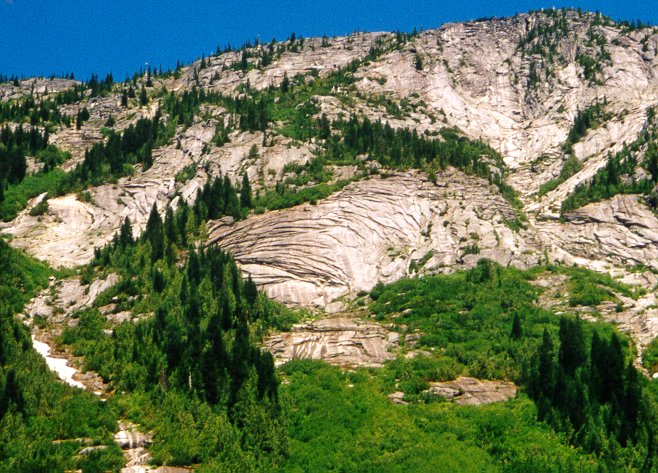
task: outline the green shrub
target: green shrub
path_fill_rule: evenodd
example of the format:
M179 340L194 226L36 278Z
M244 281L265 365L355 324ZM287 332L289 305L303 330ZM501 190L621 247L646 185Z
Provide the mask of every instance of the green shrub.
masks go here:
M645 348L642 353L642 364L649 372L651 374L658 372L658 338L654 338Z
M47 213L49 209L49 206L47 198L43 198L40 202L30 209L29 214L30 216L34 217L43 215Z

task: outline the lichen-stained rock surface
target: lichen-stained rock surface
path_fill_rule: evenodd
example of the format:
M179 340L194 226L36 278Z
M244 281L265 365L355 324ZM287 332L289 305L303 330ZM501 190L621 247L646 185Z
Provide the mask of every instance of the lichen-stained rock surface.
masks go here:
M658 217L643 203L641 195L619 195L607 200L587 205L566 215L567 223L552 220L536 222L537 229L552 254L557 258L569 263L575 263L599 270L612 270L616 267L630 267L642 265L658 271Z
M31 78L19 80L17 85L10 81L6 83L0 84L0 101L5 101L14 100L29 95L33 93L42 95L47 94L55 94L66 90L81 83L74 80L66 79Z
M229 94L235 94L239 86L248 83L255 89L264 89L270 86L279 86L286 75L291 78L298 74L316 73L320 75L325 75L347 65L352 61L363 58L376 44L379 39L391 39L394 35L390 33L356 33L346 37L324 38L304 38L304 45L297 50L286 50L278 56L276 62L261 69L253 68L247 72L234 69L230 66L240 64L242 53L238 51L226 53L218 57L208 58L206 67L200 70L198 64L185 68L180 78L168 80L165 84L169 90L177 90L191 87L196 84L195 73L198 78L198 83L209 89ZM259 53L268 46L255 47L254 52ZM256 63L257 59L249 59L249 63ZM286 43L280 43L285 49Z
M74 278L51 281L49 288L43 290L33 299L26 306L23 313L28 322L37 317L42 317L54 323L65 325L71 321L70 316L76 311L92 306L99 294L115 285L120 280L116 274L110 274L104 279L97 279L87 285L83 284L79 279Z
M398 334L394 332L389 332L380 325L352 318L340 317L321 320L293 326L290 332L279 333L272 335L265 340L265 346L274 356L277 364L281 364L294 359L307 359L322 360L341 367L379 367L386 361L394 359L395 355L390 350L397 345Z
M469 377L460 377L453 381L443 382L431 382L427 393L443 397L447 400L451 400L460 405L480 405L505 401L515 397L517 392L517 388L513 383L506 381L481 380Z
M353 183L342 191L317 205L305 205L282 211L251 217L235 224L219 221L209 225L209 242L231 251L245 273L250 274L266 291L270 297L293 304L324 306L345 293L371 289L378 282L391 282L413 271L441 271L450 268L471 266L480 258L487 257L506 265L526 266L535 263L540 252L533 242L524 240L525 232L513 232L505 223L514 218L512 209L495 188L484 181L453 170L438 174L435 185L420 172L400 173L387 178L373 178Z
M204 144L210 141L214 133L214 125L202 122L191 127L180 136L181 146L171 145L153 151L154 165L144 172L131 177L122 178L115 184L107 184L89 189L87 199L74 194L48 199L48 213L40 216L29 216L29 207L3 231L13 236L12 245L25 250L34 256L47 261L55 267L70 267L88 263L93 256L94 248L103 246L110 240L127 216L138 233L144 228L154 202L161 211L174 199L176 188L176 175L188 165L194 165L200 161ZM30 208L37 204L41 196L31 202Z

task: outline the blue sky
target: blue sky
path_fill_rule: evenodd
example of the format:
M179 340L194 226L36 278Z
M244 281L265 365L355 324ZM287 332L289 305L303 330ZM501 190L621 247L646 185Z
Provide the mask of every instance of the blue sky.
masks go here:
M658 25L658 1L579 1L568 4L542 1L472 0L467 2L414 0L413 2L388 0L371 1L347 0L283 1L192 0L182 1L160 0L127 1L75 0L0 0L0 75L45 75L73 71L77 78L87 78L92 71L104 76L110 70L118 80L137 70L146 63L165 68L174 66L179 58L183 63L214 51L216 46L228 43L238 45L259 35L263 40L284 39L293 31L304 36L341 35L356 31L409 31L416 27L433 28L450 21L459 21L491 16L507 16L527 10L565 5L600 11L616 19L641 19Z

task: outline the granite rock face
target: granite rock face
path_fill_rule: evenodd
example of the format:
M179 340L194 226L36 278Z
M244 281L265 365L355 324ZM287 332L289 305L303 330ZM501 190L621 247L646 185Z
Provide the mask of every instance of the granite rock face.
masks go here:
M338 297L369 289L378 282L390 282L407 275L454 271L471 266L483 256L505 265L527 267L548 259L583 265L652 289L656 280L648 270L639 274L628 269L639 265L658 270L658 221L640 196L624 195L586 206L559 219L560 204L579 185L588 181L612 154L637 139L650 124L650 109L658 104L658 35L651 30L630 32L596 23L594 15L566 11L566 31L554 34L553 62L538 53L533 33L553 23L555 15L539 12L504 19L448 24L397 44L395 33L367 33L338 38L306 38L302 44L281 43L283 50L265 67L258 67L257 57L267 45L254 46L247 71L239 70L240 52L227 52L184 67L174 77L154 78L153 93L163 87L181 93L195 87L236 97L249 88L260 90L280 85L285 77L300 82L327 75L360 59L350 81L307 99L318 112L332 118L354 114L425 133L456 126L471 138L481 139L500 152L506 165L505 180L519 193L528 220L527 229L510 230L515 210L490 183L451 169L439 173L434 184L421 172L397 173L387 179L371 177L352 184L318 204L255 215L235 224L227 220L209 223L209 242L232 251L241 267L273 298L292 305L328 307ZM44 196L36 197L14 222L0 225L13 238L11 244L56 266L72 267L89 262L95 248L109 241L127 216L139 233L154 202L160 210L192 199L211 177L227 174L236 184L246 172L256 190L270 189L287 177L285 165L308 163L322 143L317 140L299 141L282 131L282 123L272 123L264 133L235 129L222 147L213 143L216 125L237 119L218 105L203 104L189 127L179 126L171 143L154 151L155 164L144 173L137 165L135 175L88 190L91 199L70 195L49 198L49 212L36 218L28 213ZM84 104L92 117L78 130L60 127L52 132L51 141L73 154L65 169L73 168L92 144L103 139L102 127L111 114L119 131L143 116L153 116L162 100L155 92L148 107L122 107L116 92L62 107L71 116ZM604 104L605 118L585 132L571 148L582 168L541 196L540 187L559 176L567 155L563 146L577 114L595 102ZM49 95L77 84L73 81L38 79L0 85L1 100L15 99L34 91ZM628 319L633 334L656 335L653 323L639 315ZM588 77L576 55L596 56L606 53L594 77ZM334 170L336 176L353 177L353 170L346 166ZM639 164L646 153L646 145L635 152ZM589 40L592 33L601 38L601 48ZM188 170L186 180L175 178ZM381 55L369 54L379 48Z
M517 388L512 382L503 381L481 380L469 377L460 377L453 381L443 382L434 382L430 383L430 387L427 391L428 394L444 397L445 399L461 405L480 405L506 401L516 396Z
M95 280L87 285L82 284L80 280L75 278L61 280L57 281L53 280L49 288L44 290L28 303L23 312L24 316L29 322L38 316L48 319L57 324L65 324L69 319L70 315L77 311L91 306L99 294L116 284L120 280L116 274L110 274L107 278Z
M54 266L69 267L88 263L93 256L94 249L104 245L110 240L126 217L130 219L137 233L141 232L145 225L152 207L155 203L162 212L174 197L176 188L176 175L186 167L199 161L204 144L211 140L215 128L203 122L186 130L181 137L181 147L172 146L154 151L154 165L145 172L121 179L115 184L106 184L89 190L90 199L83 199L74 194L48 199L49 208L47 214L37 217L29 216L29 210L24 212L4 231L13 236L12 243L15 247L24 249L33 255L48 262ZM38 203L41 196L31 202L30 208Z
M550 220L537 222L536 226L539 234L555 256L565 262L578 264L601 270L612 270L616 267L628 267L643 265L658 271L658 218L643 202L642 197L635 195L618 195L610 199L587 205L566 215L566 223Z
M326 306L334 299L345 294L371 289L377 282L391 282L409 274L426 271L435 272L474 265L479 258L488 257L505 265L513 264L523 267L534 264L541 253L532 239L524 239L524 233L513 232L504 222L513 219L513 210L494 188L483 181L456 171L447 171L437 176L437 185L430 182L420 173L401 173L385 179L375 178L353 183L340 192L317 205L305 205L291 209L252 217L236 223L219 221L209 225L210 242L231 251L245 273L249 274L273 298L292 304Z
M341 367L379 367L386 361L394 359L395 355L389 350L397 344L397 333L387 331L380 325L356 319L343 317L326 319L293 326L291 331L272 335L265 340L265 347L274 355L276 364L281 364L294 359L307 359L322 360Z

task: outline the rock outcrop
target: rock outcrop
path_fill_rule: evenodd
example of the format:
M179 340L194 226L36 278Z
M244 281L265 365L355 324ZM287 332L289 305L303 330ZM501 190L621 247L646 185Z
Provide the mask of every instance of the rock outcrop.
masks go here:
M31 78L19 80L16 85L11 81L6 83L0 84L0 101L6 101L15 100L26 96L32 94L46 95L59 93L71 88L81 83L74 80L66 79Z
M619 195L604 201L590 204L566 215L566 223L554 220L539 221L535 223L539 234L550 251L556 258L568 263L576 263L596 270L613 271L617 268L645 266L658 271L658 218L643 202L642 197L635 195Z
M209 142L214 134L214 125L201 123L186 130L181 137L181 147L171 146L154 151L154 165L146 171L133 176L120 179L117 184L107 184L90 189L88 198L82 199L75 194L49 199L48 214L36 217L24 212L4 231L13 236L12 243L15 247L24 249L33 255L48 262L57 267L70 267L88 263L93 256L94 248L103 246L110 240L127 216L138 233L144 228L153 203L162 211L174 197L176 189L176 175L188 165L194 165L200 161L204 145Z
M27 322L33 322L36 317L41 317L47 319L52 323L66 325L71 322L70 317L74 312L91 306L99 294L116 284L119 279L117 275L111 274L104 279L98 279L85 286L78 278L59 280L52 279L49 288L45 289L26 305L23 314Z
M434 382L430 383L430 387L426 392L432 395L440 396L461 405L480 405L505 401L515 397L517 392L517 388L513 383L506 381L481 380L469 377L460 377L453 381L443 382Z
M379 367L386 361L394 359L395 355L390 350L397 344L398 334L393 332L388 332L380 325L356 319L343 317L326 319L293 326L290 332L279 333L272 335L265 340L265 347L274 355L276 364L281 364L294 359L309 359L322 360L341 367Z
M317 205L304 205L292 209L251 217L235 224L222 221L209 225L209 242L231 251L243 270L265 289L269 296L287 303L324 306L345 293L371 289L378 282L391 282L415 271L443 271L459 267L469 267L482 257L491 258L505 265L514 264L523 267L536 263L541 252L520 233L513 232L505 223L514 219L513 210L493 186L478 178L470 177L458 171L447 171L437 176L437 185L430 182L420 173L402 173L383 179L378 177L353 183L343 190Z

